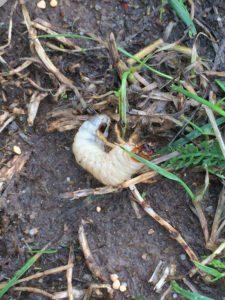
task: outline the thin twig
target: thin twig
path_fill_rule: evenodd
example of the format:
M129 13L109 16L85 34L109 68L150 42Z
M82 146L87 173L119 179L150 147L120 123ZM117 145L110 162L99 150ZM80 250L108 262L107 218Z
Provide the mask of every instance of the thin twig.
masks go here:
M54 268L41 272L36 273L27 277L20 279L14 284L18 284L23 282L27 282L33 280L50 275L63 272L64 271L65 271L73 266L73 264L69 264L64 266ZM2 282L4 283L0 283L0 289L2 289L5 285L8 282Z
M14 291L27 292L34 293L42 295L51 299L56 299L55 296L41 289L33 287L16 287L15 286Z
M67 192L63 194L61 194L61 197L64 199L72 199L70 200L78 199L84 197L86 197L90 195L99 195L106 194L110 193L117 192L121 191L121 187L120 186L116 187L108 186L104 186L106 187L102 187L93 189L86 189L78 190L74 192Z
M170 233L172 238L176 240L181 246L187 254L191 260L192 261L198 261L198 257L182 237L178 231L174 228L166 221L155 212L150 206L142 197L135 185L130 185L129 187L138 204L140 204L147 214L149 215L157 222L162 226Z
M72 281L73 271L74 255L74 248L72 244L70 247L70 249L68 263L68 265L71 264L73 265L71 267L67 269L66 275L67 279L67 285L68 299L70 300L74 300L73 291Z
M220 223L221 221L222 215L224 211L225 203L225 183L224 181L222 189L220 193L217 207L213 222L211 234L209 240L207 244L207 248L210 249L214 249L217 241L218 239L218 232L220 233L222 229L223 228L219 228ZM225 224L224 222L220 225L224 224L223 225Z
M14 12L17 6L18 2L16 1L15 0L15 4L14 4L10 13L9 25L8 32L8 40L6 44L2 46L0 46L0 51L4 50L5 49L9 46L10 46L12 37L12 33L13 21L12 22Z
M216 120L214 115L212 111L212 110L205 106L204 107L206 112L212 127L214 131L214 133L218 142L222 153L225 160L225 146L222 135L216 123ZM213 93L211 92L210 91L209 98L211 101L212 103Z
M134 57L138 59L142 59L146 56L150 54L160 47L164 43L163 39L160 38L144 48L140 51L138 53L134 54ZM132 58L128 58L130 59L127 59L127 63L130 65L132 65L136 63L136 60Z
M115 38L113 33L110 33L109 38L109 42L108 44L110 55L112 58L114 67L115 67L120 78L121 79L124 72L128 70L128 68L124 62L120 59L120 56L117 49Z
M99 266L96 264L95 259L94 259L89 246L88 243L87 238L85 234L84 227L84 225L85 223L83 219L79 228L78 235L79 240L85 259L86 263L89 269L94 276L99 279L103 281L107 281L108 278L107 277L103 270L101 270Z

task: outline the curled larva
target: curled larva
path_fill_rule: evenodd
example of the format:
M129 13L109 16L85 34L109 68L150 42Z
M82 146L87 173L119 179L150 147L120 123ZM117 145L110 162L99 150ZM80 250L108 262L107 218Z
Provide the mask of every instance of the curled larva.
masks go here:
M108 154L105 150L104 143L98 138L97 132L99 129L107 138L110 122L110 118L106 115L96 115L83 123L75 136L73 146L73 151L76 160L79 165L93 175L98 180L105 185L117 185L129 179L144 166L140 163L131 158L119 145L115 146ZM128 143L122 146L128 150L131 151L136 147Z

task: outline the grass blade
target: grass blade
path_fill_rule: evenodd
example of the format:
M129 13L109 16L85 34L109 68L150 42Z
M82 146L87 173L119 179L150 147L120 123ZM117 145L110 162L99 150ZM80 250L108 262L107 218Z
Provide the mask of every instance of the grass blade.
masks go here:
M128 76L129 76L131 72L129 71L127 71L123 73L122 77L121 86L119 92L119 113L120 119L122 122L122 134L124 138L127 126L127 84Z
M17 280L31 267L37 260L45 251L47 247L46 245L45 247L32 257L23 265L7 283L0 291L0 298L2 298L5 293L12 287L16 284Z
M184 5L183 0L168 0L168 3L173 10L175 11L178 16L186 25L189 29L189 35L192 36L196 35L197 33L195 26L191 18L186 6Z
M188 97L193 99L202 104L208 107L222 116L225 117L225 111L217 105L212 103L201 97L186 90L181 87L174 85L172 85L172 90L180 93Z
M205 134L203 135L211 135L213 134L212 125L209 123L205 125L201 127L200 126L201 132L197 130L192 131L192 132L187 134L185 137L181 138L174 142L171 146L173 148L179 146L181 146L187 144L187 143L192 141L202 135L201 131L202 132ZM225 118L223 117L221 117L216 120L216 124L219 126L225 123Z
M67 33L63 33L61 34L48 34L38 35L38 38L50 38L61 37L76 38L84 39L88 40L92 40L97 41L93 38L88 36L76 34Z
M161 72L153 68L148 65L143 61L134 56L125 50L125 49L118 47L118 51L122 53L128 57L131 58L140 64L140 65L145 67L152 72L160 76L161 77L171 80L173 79L173 77L164 73Z
M214 277L215 278L211 281L215 281L220 279L224 277L225 277L225 273L222 273L215 269L211 267L206 266L198 262L194 262L195 266L202 271Z
M219 87L220 87L223 92L225 92L225 82L220 80L215 80L215 81Z
M193 201L195 200L195 196L194 194L184 181L181 179L176 175L157 165L129 151L122 147L121 147L124 151L128 153L131 157L142 163L151 169L163 176L171 180L178 182L186 191Z
M225 263L218 259L214 259L207 265L209 265L216 268L225 269Z
M178 285L176 281L173 281L171 285L171 286L174 291L182 296L187 299L194 300L213 300L215 299L211 298L201 295L197 293L192 292L188 290L184 289Z

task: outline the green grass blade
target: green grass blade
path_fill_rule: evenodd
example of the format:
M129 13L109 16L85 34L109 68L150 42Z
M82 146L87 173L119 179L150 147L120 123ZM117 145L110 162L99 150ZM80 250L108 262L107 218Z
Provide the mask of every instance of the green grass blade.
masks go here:
M7 283L0 291L0 298L2 298L5 293L12 287L16 284L17 280L31 267L44 252L46 249L46 247L45 247L41 250L27 261L22 267L22 268L18 270L15 274Z
M225 92L225 82L220 80L215 80L215 81L219 87L220 87L223 92Z
M54 254L58 252L58 250L54 249L47 249L49 250L44 250L42 254ZM40 251L40 249L31 249L27 251L29 252L29 254L33 255L39 253Z
M193 201L195 200L195 196L191 190L184 181L174 174L159 166L129 151L122 147L121 147L124 151L128 153L131 157L142 163L151 169L163 176L171 180L178 182L186 191Z
M225 262L220 261L222 260L217 259L213 259L208 265L209 265L216 268L225 269Z
M137 58L125 50L125 49L118 47L118 51L122 53L128 57L133 59L140 64L140 65L145 67L152 72L160 76L161 77L171 80L173 80L173 77L164 73L161 72L151 67L145 63L141 60Z
M178 285L176 281L172 281L171 286L174 291L182 296L187 299L192 300L213 300L215 299L211 298L201 295L197 293L192 292L183 288Z
M193 99L202 104L208 107L212 110L216 112L222 116L225 117L225 111L222 109L217 105L210 102L205 99L186 90L181 87L174 85L172 85L172 90L180 93L188 97Z
M188 133L185 137L181 138L174 142L171 146L173 148L179 146L181 146L187 144L187 143L192 141L202 135L203 134L199 131L195 130L190 133ZM213 134L211 123L209 123L199 128L201 129L201 131L205 134L203 135L208 135ZM225 123L225 118L223 117L219 117L221 118L217 118L216 123L219 126Z
M187 123L193 127L197 132L198 130L200 134L203 135L204 135L204 131L202 131L202 129L194 123L188 119L188 118L183 115L182 114L181 119L182 119Z
M221 278L225 277L225 273L222 273L215 269L211 267L206 266L198 262L194 262L195 266L202 271L214 277L214 280L217 280Z
M97 41L93 38L88 36L76 34L67 33L63 33L61 34L48 34L38 35L38 38L50 38L63 37L74 38L78 38L88 40L92 40Z
M197 34L197 32L194 24L191 18L186 6L184 4L182 0L168 0L168 3L173 10L175 11L178 16L186 25L189 29L189 32L190 36L193 36Z

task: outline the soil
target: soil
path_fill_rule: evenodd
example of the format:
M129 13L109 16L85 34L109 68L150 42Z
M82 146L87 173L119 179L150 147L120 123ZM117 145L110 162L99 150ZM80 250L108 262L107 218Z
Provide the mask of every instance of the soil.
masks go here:
M102 196L91 196L78 200L64 200L60 195L65 192L101 186L96 180L76 164L71 148L75 131L47 133L47 113L56 107L64 104L63 100L56 104L49 97L41 103L33 128L27 125L26 116L17 117L1 134L0 145L0 158L3 163L13 157L12 147L17 144L23 152L29 152L30 156L22 172L11 180L5 189L0 212L0 280L4 281L12 276L30 257L29 249L40 249L49 242L53 240L51 248L57 251L51 254L44 254L25 275L33 274L36 270L45 270L67 264L70 244L74 244L75 262L73 272L73 286L83 288L96 281L88 269L78 239L78 229L82 220L86 220L85 230L91 251L97 263L107 275L117 273L121 281L128 284L128 293L115 292L114 299L160 299L166 287L158 295L148 281L160 260L166 265L174 264L179 275L187 274L192 265L182 249L163 228L148 216L140 209L141 218L137 218L130 200L132 196L128 190ZM159 1L145 0L123 2L115 1L62 0L56 8L51 8L48 3L46 10L41 10L36 7L36 1L27 1L27 6L32 19L39 18L49 21L62 32L71 31L75 33L93 33L105 41L110 32L114 32L118 44L133 53L161 37L169 22L175 19L176 25L170 37L170 42L182 37L185 27L167 7L162 22L159 18L160 5ZM152 184L139 186L140 190L146 194L146 199L157 212L179 231L199 257L210 254L205 248L203 235L197 218L190 209L191 203L181 186L171 181L161 178ZM55 52L50 53L51 58L77 85L84 94L85 85L81 83L79 73L67 74L67 66L71 63L80 63L80 72L92 81L103 80L103 84L98 85L98 95L118 87L118 80L110 67L111 62L107 50L94 50L84 54L63 54ZM31 56L27 34L19 5L14 13L12 43L4 59L13 67L21 64L20 58ZM218 7L221 19L225 14L225 9L221 1L203 1L196 1L195 14L211 31L218 40L223 39L223 31L213 10L213 6ZM35 286L50 292L68 289L65 274L61 273L31 282L27 286ZM217 300L224 299L225 292L223 282L208 286L196 275L191 281L202 294ZM27 104L23 96L23 90L11 85L4 88L8 101L4 102L0 97L0 104L4 110L15 102L25 109ZM205 205L207 209L207 217L211 223L221 186L214 180L205 198ZM5 44L10 11L14 1L9 0L0 9L0 45ZM202 55L212 62L215 56L214 49L205 37L200 37L199 42ZM194 188L204 182L204 175L188 171L180 175ZM48 299L36 294L15 292L11 290L2 299ZM47 88L51 83L47 76L32 66L29 70L33 78L39 78L41 86ZM79 40L79 45L83 47L93 47L93 41ZM173 293L166 298L182 299ZM98 205L102 208L100 213L95 210ZM223 69L223 56L219 68ZM160 135L153 140L163 139ZM190 44L189 37L185 43Z

